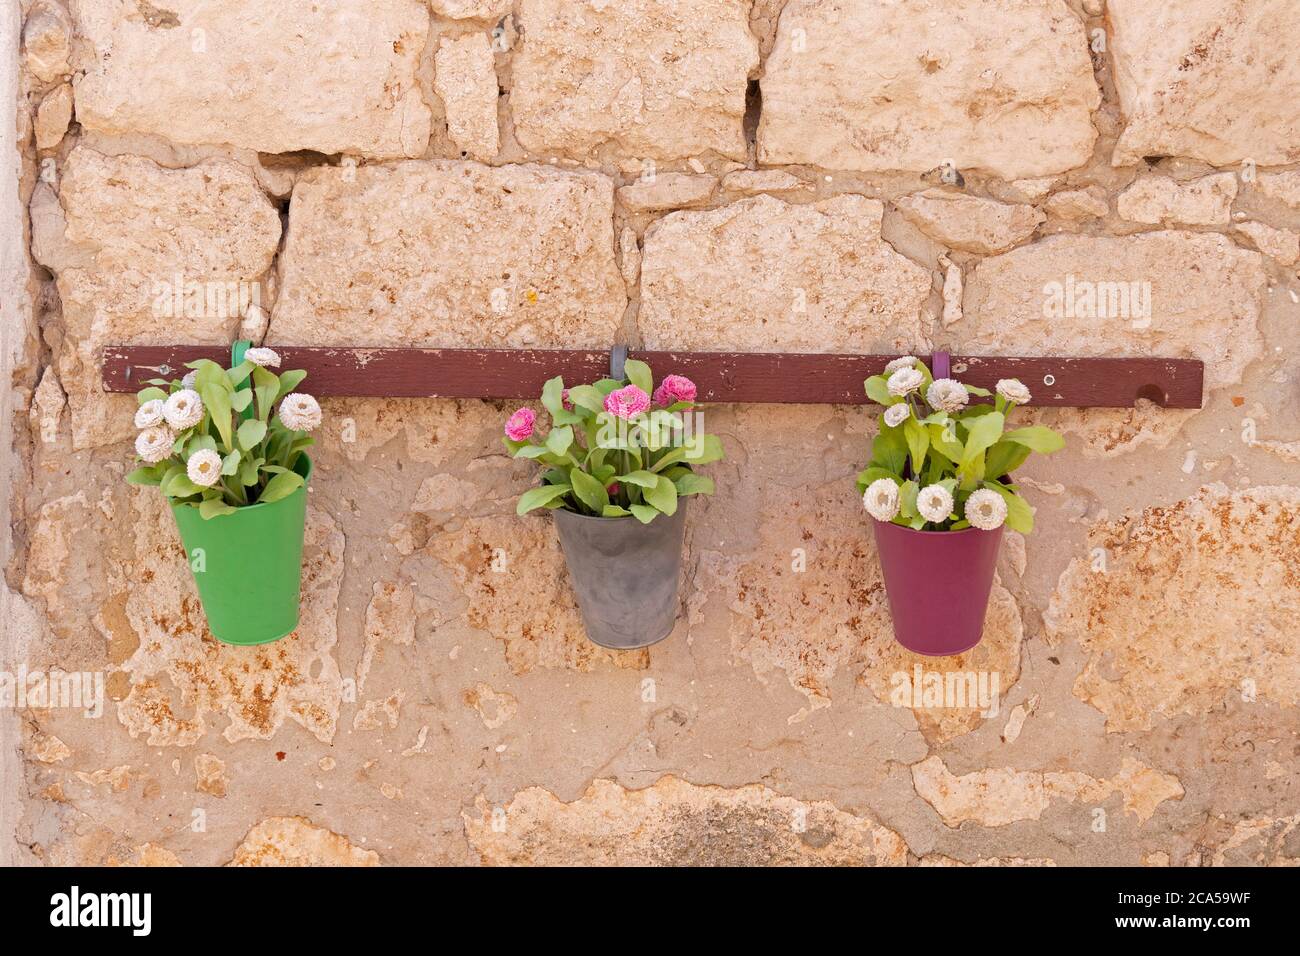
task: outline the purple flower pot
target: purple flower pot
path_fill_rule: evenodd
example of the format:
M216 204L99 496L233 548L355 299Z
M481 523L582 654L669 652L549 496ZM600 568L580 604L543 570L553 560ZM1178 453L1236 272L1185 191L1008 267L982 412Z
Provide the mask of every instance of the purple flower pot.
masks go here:
M970 527L956 532L921 531L871 518L897 642L909 651L926 656L950 656L969 650L980 642L1002 536L1002 527L990 532Z

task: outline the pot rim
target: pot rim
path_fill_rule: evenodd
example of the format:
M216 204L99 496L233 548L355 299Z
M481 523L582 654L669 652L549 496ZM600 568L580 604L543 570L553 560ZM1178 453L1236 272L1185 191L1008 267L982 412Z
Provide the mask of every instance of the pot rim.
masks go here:
M639 524L643 524L633 514L609 517L588 515L583 515L565 508L552 509L554 514L563 513L574 519L586 521L603 522L618 522L635 521ZM660 512L659 516L664 518L671 519L684 510L687 502L679 501L677 509L672 516Z
M1001 532L1005 526L1005 524L989 531L972 526L956 530L933 530L927 531L918 529L914 529L904 525L898 525L891 521L887 522L869 516L871 521L879 525L886 525L910 534L948 536L953 536L965 534L969 532L975 532L991 534Z
M254 511L260 508L273 506L289 500L301 490L305 495L315 465L306 451L301 452L302 459L306 461L306 474L302 474L304 484L286 497L272 502L261 502L237 507L234 513L218 515L206 520L216 520ZM198 506L185 502L169 503L173 509L181 509L189 507L194 507L196 511Z

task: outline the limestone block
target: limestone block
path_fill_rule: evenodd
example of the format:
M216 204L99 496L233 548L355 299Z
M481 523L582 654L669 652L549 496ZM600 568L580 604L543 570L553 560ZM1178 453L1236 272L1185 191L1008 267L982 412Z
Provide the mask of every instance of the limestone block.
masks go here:
M1267 278L1260 254L1239 248L1219 234L1162 231L1121 238L1055 235L979 263L966 280L962 348L973 354L1036 355L1152 355L1195 357L1206 362L1205 383L1212 390L1240 380L1246 366L1262 354L1263 342L1257 323Z
M73 113L73 97L72 86L66 82L52 89L42 100L38 109L34 129L37 149L47 149L58 145L69 127Z
M685 208L702 205L708 201L717 185L716 176L665 172L656 174L653 179L640 181L619 188L616 193L620 204L632 212L647 212Z
M563 171L536 165L489 167L470 162L424 161L354 169L324 168L307 173L296 185L290 209L289 236L281 260L282 285L267 339L280 344L357 344L438 347L609 346L626 305L626 291L614 255L612 180L600 174Z
M65 161L58 202L50 206L37 254L57 275L66 335L58 357L59 376L68 397L76 449L131 437L133 397L104 395L100 378L100 351L106 344L229 344L249 303L263 299L263 280L277 251L281 230L279 215L247 169L229 161L215 160L185 169L168 169L134 155L111 157L79 145Z
M1108 214L1109 208L1104 190L1094 187L1084 189L1063 191L1053 195L1046 201L1045 208L1050 214L1069 221L1080 221L1092 218L1103 218Z
M1004 251L1028 238L1046 217L1031 205L1003 203L958 192L933 189L898 199L896 204L903 216L929 235L950 248L986 255Z
M517 139L528 151L545 156L560 154L581 158L610 143L619 155L655 159L687 158L711 149L730 159L744 160L746 151L742 128L748 78L758 67L758 41L749 31L746 4L730 0L579 2L571 0L520 0L517 15L524 36L513 61L512 109Z
M1295 18L1292 0L1261 0L1247 4L1233 0L1201 0L1188 4L1163 4L1140 0L1111 0L1107 8L1110 50L1125 126L1112 155L1114 165L1130 165L1149 155L1192 157L1220 167L1251 159L1261 166L1300 162L1300 61L1287 43L1279 42L1278 30Z
M454 144L471 158L486 162L494 158L499 148L499 134L497 122L497 103L499 91L492 50L486 33L473 33L457 39L442 37L435 58L434 89L443 101L446 111L448 132Z
M850 4L811 0L791 0L782 11L775 46L767 59L762 83L763 113L758 134L758 161L769 164L809 164L838 169L927 171L951 160L957 168L982 170L1005 179L1035 178L1067 170L1087 162L1097 135L1090 115L1100 102L1082 22L1061 0L1020 0L991 4L978 0L866 0Z
M1121 218L1141 223L1172 225L1227 225L1230 220L1231 205L1237 194L1237 179L1234 173L1222 173L1183 183L1164 176L1143 176L1123 191L1117 199L1117 209Z
M22 30L22 65L40 83L49 83L72 72L69 62L71 48L71 24L68 16L62 7L50 0L40 0L32 5Z
M1247 238L1254 247L1285 266L1294 265L1300 257L1300 234L1290 230L1273 228L1263 223L1247 221L1234 226L1233 231Z
M85 128L111 134L149 133L183 144L224 143L270 153L310 150L326 153L348 152L383 157L420 156L428 147L430 114L415 76L429 29L428 8L419 0L281 0L270 4L255 0L169 0L165 9L127 0L73 0L78 29L93 56L76 88L77 116Z
M925 350L926 332L920 311L932 287L930 272L903 256L880 238L882 203L856 195L845 195L814 205L794 205L770 196L751 197L710 211L673 213L651 225L644 238L640 327L649 348L820 351Z
M1300 169L1277 173L1259 173L1251 191L1271 201L1281 203L1294 211L1300 212Z

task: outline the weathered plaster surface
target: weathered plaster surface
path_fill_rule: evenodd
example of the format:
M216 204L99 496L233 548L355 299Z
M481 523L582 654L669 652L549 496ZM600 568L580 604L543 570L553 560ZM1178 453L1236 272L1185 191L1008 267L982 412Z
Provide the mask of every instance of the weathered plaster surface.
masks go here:
M1286 4L1199 0L1172 14L1138 0L970 2L419 0L302 4L23 0L0 15L2 102L17 104L17 123L0 116L0 313L3 667L85 672L102 680L103 707L0 709L0 860L117 865L708 863L927 865L1294 865L1300 861L1300 664L1292 626L1300 607L1300 368L1294 238L1300 231L1300 106L1294 61L1263 27ZM604 347L616 339L662 348L1197 356L1206 362L1205 408L1049 409L1023 415L1066 433L1067 450L1016 473L1037 513L1033 535L1007 535L982 644L958 658L918 659L895 645L873 537L852 485L876 427L868 407L715 406L704 413L729 456L711 469L719 494L691 503L682 584L685 611L672 637L646 652L612 653L587 642L549 519L513 515L533 472L502 454L502 402L329 398L317 441L299 630L278 644L239 650L209 635L169 516L154 491L126 486L131 399L98 391L97 349L113 341L225 343L237 334L271 344ZM177 280L256 286L257 303L158 314ZM295 14L313 23L314 46L287 34Z

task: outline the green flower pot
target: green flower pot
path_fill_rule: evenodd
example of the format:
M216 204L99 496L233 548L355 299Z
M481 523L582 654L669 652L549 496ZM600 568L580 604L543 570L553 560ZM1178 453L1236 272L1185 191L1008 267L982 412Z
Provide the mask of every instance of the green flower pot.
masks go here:
M223 643L245 646L274 642L292 632L299 622L301 571L308 481L313 467L308 455L302 454L295 469L304 479L304 486L278 501L239 508L236 512L203 520L197 507L173 504L173 512L211 632Z

